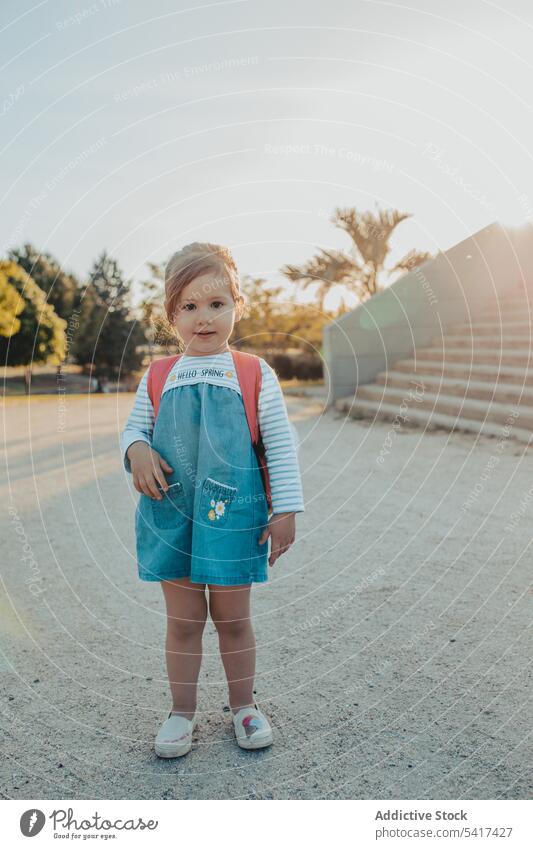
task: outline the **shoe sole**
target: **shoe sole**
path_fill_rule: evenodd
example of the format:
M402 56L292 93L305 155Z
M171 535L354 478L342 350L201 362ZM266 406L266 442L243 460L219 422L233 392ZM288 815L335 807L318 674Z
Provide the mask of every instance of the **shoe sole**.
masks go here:
M241 740L237 738L237 742L240 748L251 750L263 748L268 746L273 743L273 738L272 733L268 735L254 740L251 738L247 738Z
M173 758L180 757L188 753L192 747L192 740L191 742L179 745L171 743L165 744L161 743L157 743L154 745L155 753L162 758Z

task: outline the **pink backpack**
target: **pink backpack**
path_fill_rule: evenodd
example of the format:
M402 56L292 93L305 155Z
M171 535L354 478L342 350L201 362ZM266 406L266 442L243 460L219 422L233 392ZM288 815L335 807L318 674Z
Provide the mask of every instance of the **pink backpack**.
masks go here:
M259 428L257 408L262 378L261 368L259 358L255 355L234 350L231 351L241 391L252 443L257 456L264 487L269 513L273 510L269 477L265 451ZM158 413L162 391L167 377L172 367L182 355L178 354L153 361L149 369L147 380L147 389L156 417Z

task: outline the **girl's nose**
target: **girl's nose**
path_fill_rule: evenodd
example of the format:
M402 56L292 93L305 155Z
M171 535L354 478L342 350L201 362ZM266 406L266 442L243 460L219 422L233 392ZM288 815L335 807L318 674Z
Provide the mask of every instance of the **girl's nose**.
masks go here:
M199 324L209 324L209 308L201 308L198 310L197 319Z
M200 321L197 325L196 332L200 332L202 331L209 330L211 326L209 322L205 321Z

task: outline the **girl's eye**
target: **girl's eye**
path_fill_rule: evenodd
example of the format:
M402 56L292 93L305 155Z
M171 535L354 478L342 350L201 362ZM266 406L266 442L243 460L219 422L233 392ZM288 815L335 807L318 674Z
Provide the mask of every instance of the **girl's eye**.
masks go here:
M196 305L192 303L187 303L182 306L182 310L190 311L194 310L196 307ZM214 305L218 305L223 306L224 302L220 301L216 301L211 304Z

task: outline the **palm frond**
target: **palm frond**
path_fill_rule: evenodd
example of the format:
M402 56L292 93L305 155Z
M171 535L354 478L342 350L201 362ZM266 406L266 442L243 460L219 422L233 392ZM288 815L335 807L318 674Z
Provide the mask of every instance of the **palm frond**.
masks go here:
M390 275L398 271L409 271L418 266L431 259L432 255L428 252L418 251L416 249L412 249L390 269L388 269L388 274Z
M292 265L284 265L280 271L293 282L301 281L305 287L313 282L322 281L334 285L353 279L362 270L355 259L341 251L320 249L319 253L302 266Z
M377 274L382 269L387 255L390 249L390 236L394 229L404 220L411 217L411 213L403 213L396 209L378 210L376 214L372 211L359 212L354 208L343 208L337 207L331 222L345 230L352 240L364 264L372 264Z

